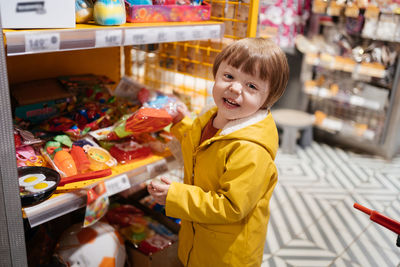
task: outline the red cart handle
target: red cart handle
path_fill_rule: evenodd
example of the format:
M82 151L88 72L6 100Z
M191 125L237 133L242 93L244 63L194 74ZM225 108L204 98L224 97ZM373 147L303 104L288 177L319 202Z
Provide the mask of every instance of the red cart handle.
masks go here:
M400 235L400 222L394 220L374 210L369 209L357 203L354 203L354 208L355 208L369 215L370 215L370 220L371 220L383 226L399 235Z

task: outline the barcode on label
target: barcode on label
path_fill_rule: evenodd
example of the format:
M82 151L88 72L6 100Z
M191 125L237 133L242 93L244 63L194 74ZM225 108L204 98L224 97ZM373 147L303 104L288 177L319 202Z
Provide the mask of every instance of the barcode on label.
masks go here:
M115 177L113 179L109 180L108 179L105 183L108 195L110 196L123 191L129 188L130 188L130 183L128 178L127 175L123 175Z

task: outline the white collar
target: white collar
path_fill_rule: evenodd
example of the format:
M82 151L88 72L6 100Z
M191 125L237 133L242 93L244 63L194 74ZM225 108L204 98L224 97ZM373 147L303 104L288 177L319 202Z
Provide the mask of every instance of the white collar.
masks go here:
M230 121L225 125L219 135L227 135L238 130L253 124L257 123L262 120L266 118L268 116L269 110L267 109L262 109L247 117Z

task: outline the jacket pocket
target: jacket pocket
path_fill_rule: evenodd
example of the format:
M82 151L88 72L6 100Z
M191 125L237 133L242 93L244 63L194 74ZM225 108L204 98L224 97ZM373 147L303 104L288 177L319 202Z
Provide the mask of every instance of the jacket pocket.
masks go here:
M194 224L195 232L194 238L193 249L190 256L189 262L189 266L216 266L220 267L225 266L232 266L232 254L234 250L237 245L237 240L238 234L234 233L217 231L211 228L213 226L206 225L204 226L200 224Z

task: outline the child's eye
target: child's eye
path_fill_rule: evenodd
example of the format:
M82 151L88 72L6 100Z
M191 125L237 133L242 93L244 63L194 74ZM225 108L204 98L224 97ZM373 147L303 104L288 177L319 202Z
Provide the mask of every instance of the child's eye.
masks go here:
M254 85L255 84L249 83L247 84L247 85L250 89L257 90L259 89Z
M228 79L233 79L233 76L229 74L224 74L224 77Z

